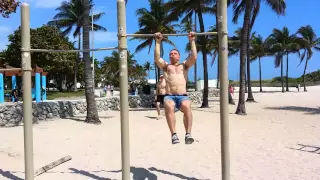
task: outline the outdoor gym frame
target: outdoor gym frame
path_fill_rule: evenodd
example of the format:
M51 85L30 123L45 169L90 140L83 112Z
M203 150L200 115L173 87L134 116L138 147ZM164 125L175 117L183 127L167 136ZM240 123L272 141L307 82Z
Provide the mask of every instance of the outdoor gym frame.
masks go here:
M35 49L30 49L30 12L29 5L25 3L22 3L21 10L21 27L22 45L21 49L23 80L23 89L24 93L23 100L24 134L24 146L25 168L25 180L34 180L33 144L33 133L32 110L31 87L31 56L30 52L70 52L83 52L118 49L120 62L120 104L121 126L121 143L122 173L122 180L130 180L130 150L129 141L128 90L127 92L128 82L127 55L127 37L130 36L140 37L142 36L146 37L155 36L154 34L126 34L126 7L125 0L117 0L118 32L118 47L94 49L76 50L57 50ZM196 35L218 35L219 43L219 65L221 82L220 91L220 118L221 140L221 156L222 178L224 180L230 180L229 137L228 100L228 61L227 16L227 0L218 0L217 3L218 10L217 14L218 18L218 32L212 32L196 33ZM163 34L163 36L186 36L189 34Z

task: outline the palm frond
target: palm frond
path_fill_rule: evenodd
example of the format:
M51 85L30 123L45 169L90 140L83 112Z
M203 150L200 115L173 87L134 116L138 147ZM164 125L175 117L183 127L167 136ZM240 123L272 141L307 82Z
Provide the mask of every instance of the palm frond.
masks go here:
M238 3L234 3L233 6L233 15L232 22L236 24L238 23L239 16L245 11L246 5L245 0L242 0L239 4L238 2L240 1L235 1Z
M275 68L278 68L281 64L283 58L283 54L282 53L278 53L277 55L276 53L275 60Z
M277 13L279 15L285 15L286 5L285 0L266 0L267 4L271 7L273 11Z
M137 46L136 51L135 49L135 53L137 53L144 49L144 48L149 47L149 51L148 54L150 51L150 47L152 46L153 40L154 39L150 38L144 41L144 42Z
M96 31L102 31L106 32L108 30L106 28L97 24L93 24L93 30ZM91 30L91 29L90 28L90 30Z
M252 17L250 23L250 29L252 29L255 22L256 18L257 17L260 10L260 3L255 3L253 7Z
M216 50L214 50L211 63L211 67L212 67L218 54L218 51Z
M306 49L304 49L304 51L300 57L300 62L297 67L299 67L301 63L302 63L306 55Z

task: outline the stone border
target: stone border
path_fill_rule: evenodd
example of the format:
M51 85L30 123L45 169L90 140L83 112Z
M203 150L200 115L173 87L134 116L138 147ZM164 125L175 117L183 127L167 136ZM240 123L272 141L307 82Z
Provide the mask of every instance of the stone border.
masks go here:
M45 120L55 118L67 118L72 117L76 115L86 113L86 102L84 98L80 100L50 100L43 102L33 102L32 106L33 112L33 121L36 122L41 120ZM20 102L16 103L10 103L0 104L0 127L3 126L9 127L16 126L22 123L23 119L23 103ZM120 111L120 96L114 96L112 97L96 98L96 102L98 111L102 111L113 110ZM129 96L129 108L151 108L153 105L154 95L140 95L138 96ZM198 92L189 92L188 95L190 99L193 104L200 104L202 101L202 92L196 91ZM209 97L219 97L219 90L211 89L209 92Z

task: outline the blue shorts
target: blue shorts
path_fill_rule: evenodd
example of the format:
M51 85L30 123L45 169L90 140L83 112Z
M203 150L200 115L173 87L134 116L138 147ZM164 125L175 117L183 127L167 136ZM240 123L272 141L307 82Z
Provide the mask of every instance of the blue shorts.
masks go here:
M175 104L175 109L180 110L180 108L182 101L187 100L189 100L189 97L186 95L165 95L164 100L164 101L169 100L173 101Z

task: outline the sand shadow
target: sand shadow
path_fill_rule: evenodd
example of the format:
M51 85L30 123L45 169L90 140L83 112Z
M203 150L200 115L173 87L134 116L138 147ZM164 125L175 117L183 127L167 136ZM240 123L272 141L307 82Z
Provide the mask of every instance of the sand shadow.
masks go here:
M23 180L23 179L11 173L14 173L10 171L3 171L1 168L0 170L0 175L2 175L2 176L11 180Z
M129 111L151 111L156 110L156 108L130 108Z
M192 108L192 111L209 112L212 113L216 113L220 114L220 111L214 111L213 109L209 108ZM229 114L233 114L235 113L229 112Z
M297 150L305 152L320 154L320 147L318 146L308 145L300 144L296 144L300 147L295 148L291 148L291 146L289 149Z
M282 93L282 90L278 90L280 91L261 91L263 92L257 91L252 91L252 93ZM289 91L286 93L288 93L293 91Z
M220 100L218 99L208 99L208 102L220 102Z
M156 121L158 117L156 116L143 116L150 119L155 119Z
M86 117L87 116L73 116L75 117L62 118L65 119L81 122L84 122ZM113 116L99 116L100 119L109 119L115 117Z
M211 108L202 108L194 107L196 108L191 108L192 111L197 111L206 112L210 112L214 113L213 109Z
M181 174L174 173L164 170L159 169L152 167L148 169L151 171L155 171L158 172L172 176L174 176L181 179L192 180L201 180L194 177L188 177Z
M87 172L89 171L80 170L73 168L69 168L69 170L73 171L73 173L79 174L89 177L90 179L101 180L111 180L110 178L106 178L98 176L94 174Z
M151 116L145 116L146 118L153 119L157 119L157 117Z
M305 114L311 115L315 115L320 114L320 107L316 108L307 107L291 106L283 106L281 107L265 107L265 109L276 110L285 110L290 111L305 112Z
M144 168L130 167L130 171L133 175L133 180L143 180L147 178L149 180L156 180L159 178L153 173L152 173L148 170ZM109 172L118 173L123 171L121 170L117 170L113 171L107 171Z

